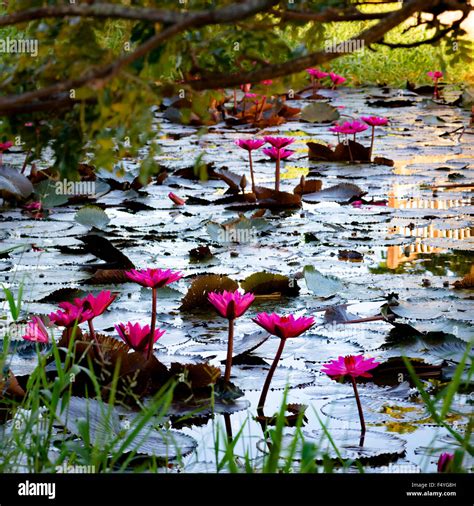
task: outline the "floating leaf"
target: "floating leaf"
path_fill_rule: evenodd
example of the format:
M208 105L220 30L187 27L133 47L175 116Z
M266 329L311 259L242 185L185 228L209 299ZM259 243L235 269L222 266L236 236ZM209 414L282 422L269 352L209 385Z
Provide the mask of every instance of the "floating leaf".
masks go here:
M102 230L106 229L110 219L104 210L97 206L87 205L77 211L75 216L75 220L79 223L85 226Z
M263 271L263 272L254 273L241 282L241 286L246 292L250 292L256 295L267 295L275 293L280 293L286 296L295 296L299 294L300 289L295 279L291 279L284 275L271 273Z
M339 119L340 115L337 109L329 104L324 102L314 102L305 107L301 111L301 119L308 122L313 123L320 123L331 122Z
M33 186L28 178L27 178L16 169L7 165L0 165L0 196L7 199L12 197L18 199L26 199L33 191Z
M238 386L244 390L259 390L262 388L269 371L270 366L257 366L235 365L232 368L231 378ZM275 371L271 384L270 389L275 390L283 389L287 386L295 388L313 383L315 376L310 371L284 367L279 366Z
M196 278L192 283L181 303L180 310L185 311L190 311L194 309L211 307L207 297L209 293L214 291L221 292L225 290L230 291L234 291L238 289L238 285L235 281L224 275L204 275Z
M346 203L355 198L359 198L366 193L356 185L349 183L342 183L320 191L305 195L302 197L304 202L312 203L319 202L331 202Z
M41 202L44 208L49 208L58 207L63 205L67 203L69 199L68 195L64 194L64 192L58 192L56 186L56 182L48 179L46 179L35 185L34 190L36 195Z
M343 290L344 286L340 280L332 276L324 275L315 269L314 266L304 266L303 272L307 287L311 292L319 297L325 298L329 298L335 295L342 290Z

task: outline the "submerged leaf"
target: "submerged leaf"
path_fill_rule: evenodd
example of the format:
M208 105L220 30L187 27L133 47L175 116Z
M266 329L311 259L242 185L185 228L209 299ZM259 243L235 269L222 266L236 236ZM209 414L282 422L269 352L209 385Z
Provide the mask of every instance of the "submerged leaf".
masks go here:
M238 289L238 283L224 275L212 275L205 275L197 277L192 283L181 303L180 310L185 311L190 311L199 308L204 308L211 307L207 297L209 293L214 291L221 292L225 290L230 291L234 291Z
M250 292L256 295L267 295L277 293L288 296L297 296L300 290L296 280L280 274L275 274L264 271L262 272L254 273L241 282L241 286L246 292Z

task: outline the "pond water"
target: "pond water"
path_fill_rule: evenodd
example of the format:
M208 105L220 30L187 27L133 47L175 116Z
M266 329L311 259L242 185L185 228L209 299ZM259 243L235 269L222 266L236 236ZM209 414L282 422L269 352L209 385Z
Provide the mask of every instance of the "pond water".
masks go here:
M308 405L304 432L310 440L320 441L321 420L333 432L349 457L364 457L356 443L358 417L350 386L332 381L320 372L322 364L341 355L361 353L384 361L404 354L443 367L444 379L449 379L448 366L460 361L459 343L472 340L474 315L471 290L454 289L452 283L473 271L473 153L472 132L442 136L469 122L469 113L460 108L440 105L405 90L362 88L320 92L343 114L357 118L361 115L387 116L391 124L376 130L375 155L395 160L394 166L309 161L306 144L309 140L337 144L328 124L314 124L296 120L260 131L247 126L231 127L221 124L204 129L169 123L156 113L157 136L162 150L156 160L170 172L163 184L152 184L139 191L105 189L95 202L104 206L110 221L102 233L139 268L152 266L182 270L186 277L159 293L158 327L168 330L156 345L156 357L169 365L175 356L207 360L221 367L226 348L226 322L209 311L185 312L178 309L194 275L201 274L224 274L239 282L259 271L283 274L296 281L301 289L297 297L259 298L236 324L237 339L259 330L251 320L260 311L316 316L317 324L302 336L288 341L265 407L270 414L281 406L284 385L289 384L288 402ZM101 288L120 292L112 310L96 320L96 330L114 336L113 323L130 321L149 323L150 292L131 283L90 286L91 267L102 262L79 240L91 230L73 219L80 205L54 207L48 217L39 221L16 209L2 211L0 222L1 251L10 250L0 257L0 281L15 291L24 282L24 313L45 314L55 310L65 287L83 292ZM295 155L283 165L281 190L291 192L302 177L321 180L323 189L342 183L355 184L365 192L366 201L386 201L386 205L350 205L333 201L303 202L302 209L266 212L243 242L223 242L215 226L238 216L236 211L211 203L224 195L227 185L221 180L198 181L177 176L172 172L192 166L197 155L203 153L202 161L249 177L246 153L234 144L235 139L265 134L295 136ZM446 430L436 426L403 376L396 385L368 383L360 387L370 433L365 456L380 455L385 447L390 456L383 465L368 463L370 471L390 472L434 472L439 453L456 447ZM272 337L250 353L261 365L234 365L232 381L243 390L249 406L226 417L217 415L199 425L179 429L196 440L197 448L185 458L184 472L215 472L214 433L230 424L234 435L246 424L234 452L259 460L265 447L261 425L254 419L259 393L279 342ZM447 347L386 345L392 325L383 321L348 324L326 324L324 310L344 303L348 312L361 319L378 314L390 292L398 293L397 322L408 323L418 330L452 334ZM274 165L259 151L253 152L257 185L272 187ZM451 421L461 428L472 413L472 394L458 395ZM368 106L367 100L408 96L414 105L398 108ZM34 357L12 356L11 369L18 377L30 373L34 365ZM206 244L214 255L207 261L191 261L188 251ZM123 160L127 174L113 179L131 182L137 174L138 160ZM312 266L322 275L314 285L306 285L303 268ZM171 190L189 202L184 206L176 207L167 196ZM20 165L21 155L5 154L4 162ZM370 141L369 129L357 138L367 145ZM309 101L288 101L291 106L304 107ZM349 260L341 251L357 252ZM105 181L112 175L101 172L97 175Z

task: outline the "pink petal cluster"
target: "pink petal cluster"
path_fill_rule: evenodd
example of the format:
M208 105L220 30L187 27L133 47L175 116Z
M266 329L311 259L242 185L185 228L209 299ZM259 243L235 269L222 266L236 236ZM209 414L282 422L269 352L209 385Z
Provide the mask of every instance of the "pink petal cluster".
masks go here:
M247 98L254 99L258 97L259 96L255 93L245 93L245 98Z
M96 297L92 294L88 294L85 298L78 298L74 299L74 304L86 311L90 310L93 314L92 318L102 315L117 297L109 291L101 291Z
M453 454L447 452L440 454L437 465L437 469L439 473L449 472L449 469L454 459L454 454Z
M270 78L269 80L265 80L261 81L261 85L262 84L266 86L269 86L273 84L273 82Z
M290 157L290 156L294 154L294 151L290 150L282 149L272 146L271 148L265 148L264 147L263 152L273 160L282 159L286 159Z
M177 205L183 205L185 204L185 200L181 198L172 192L171 191L168 195L169 198Z
M0 143L0 151L4 151L8 149L12 146L13 146L13 142L9 141L7 141L3 143Z
M215 308L221 316L230 320L233 320L245 313L256 297L251 293L242 294L237 291L231 292L225 291L222 293L214 292L208 293L208 300Z
M125 272L127 278L145 287L156 288L160 288L176 281L182 278L183 274L179 272L174 272L170 270L164 270L152 268L136 270L135 269Z
M330 71L329 76L334 85L335 86L336 86L345 82L347 80L344 77L333 72L331 72Z
M362 121L363 121L367 124L373 127L378 126L384 126L388 124L388 119L384 117L372 116L361 116Z
M367 359L362 355L355 356L350 355L346 356L341 356L327 364L323 366L322 371L333 379L338 379L346 376L350 376L354 378L359 377L364 377L368 378L373 376L366 371L368 371L376 367L380 364L372 358Z
M78 325L95 317L91 309L84 310L82 306L78 306L78 305L67 302L63 302L58 305L63 311L58 310L58 311L50 313L49 316L50 320L57 325L66 327L70 327L74 326L77 322Z
M439 71L431 71L427 72L427 75L433 79L433 81L437 81L439 79L443 77L443 72Z
M292 315L286 316L281 316L275 313L270 314L264 313L259 313L253 321L266 330L271 334L283 339L297 337L314 325L314 317L302 317L296 318Z
M292 138L265 136L264 135L264 140L271 145L276 148L279 149L283 148L296 141Z
M23 337L23 339L34 342L43 343L49 343L49 337L48 332L42 320L38 316L33 316L28 324L27 328L26 333Z
M308 74L314 77L319 80L329 76L329 73L325 72L315 68L310 68L306 69L306 71Z
M148 351L150 334L151 330L149 325L142 326L138 323L133 324L129 322L125 324L121 323L114 326L118 334L128 346L137 351L142 352ZM157 328L154 332L153 342L156 342L166 331Z
M38 213L42 211L43 209L43 207L41 201L34 201L30 203L23 206L24 209L30 212L34 213Z
M358 121L353 121L351 122L347 121L340 125L336 124L335 126L330 128L330 130L336 133L345 134L354 134L359 133L368 129L368 126Z
M264 142L266 141L259 139L239 139L235 141L235 144L244 149L248 151L251 151L259 148L266 143Z
M251 88L251 84L249 83L245 84L240 85L241 90L245 93L249 92Z

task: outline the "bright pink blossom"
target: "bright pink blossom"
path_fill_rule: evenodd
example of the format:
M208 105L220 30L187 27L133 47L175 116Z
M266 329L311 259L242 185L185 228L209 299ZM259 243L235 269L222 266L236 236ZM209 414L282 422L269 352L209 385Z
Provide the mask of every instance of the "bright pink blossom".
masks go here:
M440 455L438 460L437 469L439 473L442 473L449 472L453 462L454 458L454 454L453 454L446 452Z
M361 377L369 378L373 376L366 371L368 371L378 366L380 364L372 358L367 359L362 355L355 356L349 355L345 357L341 356L336 360L331 361L330 363L323 366L322 371L333 379L338 379L347 376L351 376L352 378Z
M330 128L330 132L331 131L342 134L354 134L359 133L368 129L368 126L358 121L353 121L351 122L347 121L340 125L336 124L335 126Z
M42 320L38 316L33 316L28 324L27 328L26 333L23 337L23 339L34 342L43 343L49 343L49 337L48 332Z
M251 151L259 148L266 143L264 142L266 141L259 139L239 139L235 141L235 144L244 149L248 151Z
M284 339L299 336L314 325L314 317L302 317L296 318L292 315L286 316L280 316L274 313L270 314L264 313L259 313L253 321L266 330L271 334Z
M388 119L384 117L370 116L361 116L361 119L367 124L373 127L378 126L384 126L388 124Z
M439 79L443 77L443 72L439 71L431 71L427 72L427 75L433 79L433 81L437 81Z
M160 288L181 279L183 275L179 272L174 272L170 270L164 270L152 268L126 271L125 275L131 280L143 286L153 288Z
M85 298L78 298L74 299L74 304L80 308L82 308L84 312L92 313L91 318L86 318L89 319L102 315L117 297L109 291L101 291L96 297L92 294L88 294Z
M222 293L214 292L208 293L208 299L222 317L232 320L243 315L255 299L254 295L251 293L242 294L237 291L231 292L225 291Z
M325 72L315 68L310 68L306 69L306 71L308 74L314 77L319 80L329 76L329 73Z
M249 92L251 88L251 84L249 83L245 84L240 85L241 90L245 92L245 93Z
M126 324L121 323L115 326L115 328L120 337L124 340L127 345L137 351L143 352L147 352L150 342L150 334L151 330L149 325L142 326L138 323L133 324L129 322ZM156 342L166 331L164 330L156 329L154 332L153 342Z
M286 159L290 157L290 156L294 154L294 151L283 149L279 149L272 146L271 148L264 148L263 150L264 154L265 154L274 160L281 159Z
M181 198L172 192L171 191L168 195L169 198L177 205L185 205L185 200Z
M333 83L334 86L337 86L345 82L347 80L344 77L333 72L330 72L329 75L330 78Z
M50 313L49 316L50 320L57 325L67 327L73 327L76 323L80 324L93 318L93 312L89 309L85 310L80 306L67 302L63 302L58 305L63 311L58 310L58 311Z
M23 206L24 209L30 212L34 213L38 213L42 211L43 207L41 201L34 201L30 203Z
M4 151L8 149L12 146L13 146L13 142L9 141L7 141L3 143L0 143L0 151Z
M261 81L261 85L262 84L266 86L269 86L273 84L273 82L270 78L269 80L265 80Z
M280 137L264 136L264 138L265 142L269 143L274 147L278 149L283 148L295 142L295 139L291 138Z
M245 98L248 98L253 99L258 97L258 95L254 93L245 93Z

